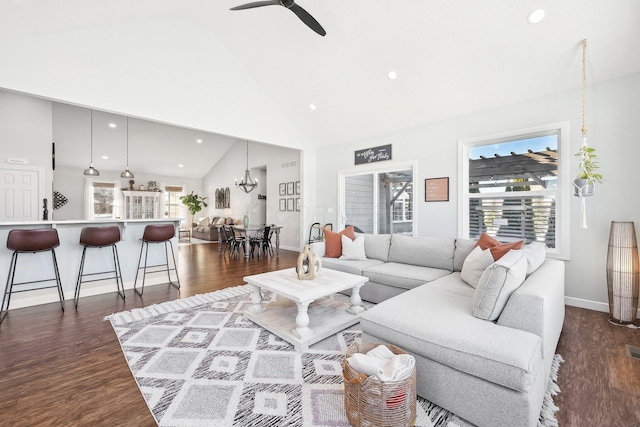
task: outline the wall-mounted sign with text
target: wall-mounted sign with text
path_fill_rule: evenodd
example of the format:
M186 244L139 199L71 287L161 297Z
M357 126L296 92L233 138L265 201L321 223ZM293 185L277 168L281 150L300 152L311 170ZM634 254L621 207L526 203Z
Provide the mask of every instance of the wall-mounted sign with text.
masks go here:
M392 148L391 144L387 145L358 150L354 151L355 157L355 165L365 164L370 163L388 160L392 160Z

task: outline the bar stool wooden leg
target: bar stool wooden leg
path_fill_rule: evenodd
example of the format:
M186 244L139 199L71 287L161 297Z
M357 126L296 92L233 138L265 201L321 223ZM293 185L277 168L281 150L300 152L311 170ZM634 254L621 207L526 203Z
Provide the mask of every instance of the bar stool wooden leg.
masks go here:
M11 294L13 286L15 271L15 267L17 260L17 252L14 252L11 259L9 271L5 288L5 291L3 295L2 305L0 307L0 324L8 313L8 309L10 302Z
M146 275L147 262L148 256L148 243L143 240L139 257L138 267L136 271L136 276L134 282L134 292L141 296L143 295ZM143 273L141 290L138 292L137 286L138 274L140 270L140 264L142 257L142 253L146 247L145 256L145 260L143 269Z
M85 258L87 247L85 246L84 245L78 274L77 278L75 290L74 297L75 308L77 309L79 300L80 289L84 272L84 266Z
M174 261L174 267L176 275L176 282L178 283L174 283L171 279L170 274L169 263L167 247L167 242L165 242L165 249L167 265L167 272L169 283L170 284L177 289L180 289L180 284L179 279L175 257L173 246L171 241L168 242L171 248L173 263Z
M125 292L124 285L122 280L122 276L118 253L116 245L112 245L112 250L114 265L116 272L116 279L117 291L121 298L125 301Z

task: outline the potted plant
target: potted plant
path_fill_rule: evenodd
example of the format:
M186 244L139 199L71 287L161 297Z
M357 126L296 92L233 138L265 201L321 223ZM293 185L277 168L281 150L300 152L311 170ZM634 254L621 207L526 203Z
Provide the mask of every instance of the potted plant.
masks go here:
M203 207L207 207L208 205L206 202L207 197L202 197L196 194L192 191L189 195L180 196L180 199L183 205L187 207L191 216L191 222L193 225L193 217L197 212L201 211Z
M595 183L602 183L603 175L595 172L599 167L599 166L596 160L597 156L595 152L595 148L590 147L586 144L582 144L578 152L575 156L579 158L578 170L575 178L573 182L574 186L574 196L585 197L593 196L595 192Z

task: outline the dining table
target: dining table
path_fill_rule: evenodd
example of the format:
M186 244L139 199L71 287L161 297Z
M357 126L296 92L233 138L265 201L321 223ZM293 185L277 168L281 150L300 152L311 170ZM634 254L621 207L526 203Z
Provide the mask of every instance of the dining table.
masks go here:
M250 256L250 237L261 229L264 225L253 225L249 224L246 228L242 225L234 226L234 228L243 238L245 259L248 259ZM271 227L274 231L275 237L275 249L276 257L279 257L280 231L284 227L272 224ZM221 253L223 244L222 243L221 238L222 233L218 233L219 239L219 250Z

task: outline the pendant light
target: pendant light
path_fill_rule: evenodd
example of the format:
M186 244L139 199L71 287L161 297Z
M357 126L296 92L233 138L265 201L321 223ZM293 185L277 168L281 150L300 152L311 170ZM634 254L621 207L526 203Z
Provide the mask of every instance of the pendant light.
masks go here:
M89 176L99 176L99 172L98 170L94 168L92 160L93 150L93 143L92 139L93 127L93 110L90 110L91 117L90 121L91 125L90 142L90 164L89 168L84 170L84 175Z
M130 178L128 179L134 178L134 174L133 173L129 171L128 159L129 149L129 132L128 119L128 115L126 118L126 128L127 126L126 133L127 137L126 160L126 166L125 170L120 174L121 178Z
M247 150L246 148L246 168L244 178L238 183L237 178L235 181L235 186L241 188L245 193L249 193L258 186L258 181L256 178L255 181L251 179L250 175L248 159L248 140L246 143Z

